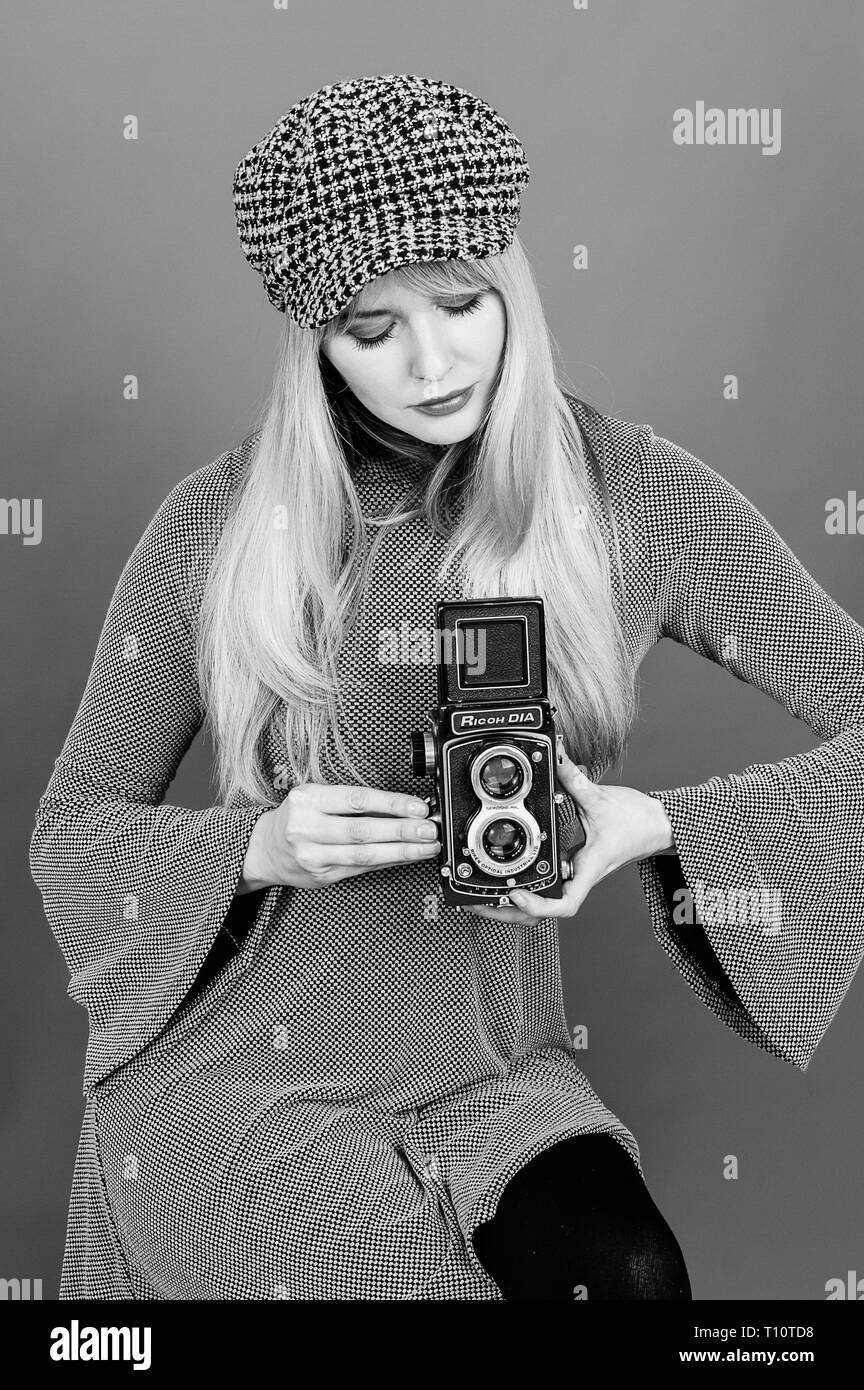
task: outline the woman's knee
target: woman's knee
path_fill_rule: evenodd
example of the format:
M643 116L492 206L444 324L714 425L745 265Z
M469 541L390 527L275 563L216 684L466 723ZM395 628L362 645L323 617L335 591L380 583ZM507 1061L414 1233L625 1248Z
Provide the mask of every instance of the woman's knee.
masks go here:
M678 1242L650 1195L636 1165L615 1138L606 1134L570 1137L542 1152L527 1164L504 1189L493 1220L478 1227L473 1238L477 1257L497 1282L505 1298L632 1299L688 1299L692 1297L685 1262Z

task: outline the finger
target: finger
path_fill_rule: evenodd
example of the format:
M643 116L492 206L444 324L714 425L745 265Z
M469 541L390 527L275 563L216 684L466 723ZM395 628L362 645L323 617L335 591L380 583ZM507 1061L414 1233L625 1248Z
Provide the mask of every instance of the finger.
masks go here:
M420 862L434 860L441 850L441 841L435 840L427 843L397 842L350 844L330 843L310 846L301 866L313 872L333 868L343 869L356 868L361 872L375 868L391 866L408 862Z
M559 757L556 763L556 775L560 784L578 803L584 801L586 805L590 803L591 799L597 792L597 787L587 775L587 770L584 764L577 764L573 762L559 744Z
M331 865L328 869L330 880L334 882L347 878L352 878L364 874L377 872L409 863L410 860L401 859L392 861L359 866Z
M520 908L536 918L549 916L556 917L570 917L577 913L594 883L590 861L587 866L578 862L584 857L582 852L574 856L574 870L573 877L566 881L561 898L550 898L522 889L510 889L510 897Z
M529 925L536 920L533 916L517 909L507 907L495 908L479 906L481 907L459 907L456 911L464 911L493 920L520 925Z
M329 815L381 815L396 818L415 816L420 818L428 816L429 806L422 798L368 786L345 784L332 784L308 782L293 788L290 794L301 798L313 808Z
M439 826L428 817L407 816L398 818L369 815L332 815L316 811L307 820L307 832L310 838L320 843L340 844L386 843L403 841L414 842L433 842L439 837Z

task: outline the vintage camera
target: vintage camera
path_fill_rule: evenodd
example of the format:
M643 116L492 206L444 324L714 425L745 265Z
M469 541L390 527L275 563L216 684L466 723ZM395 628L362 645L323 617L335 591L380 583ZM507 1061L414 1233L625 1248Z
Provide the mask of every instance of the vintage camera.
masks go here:
M548 701L543 600L538 596L516 598L439 601L435 607L437 703L427 721L431 728L410 733L412 772L417 776L435 778L435 795L424 797L441 829L440 870L444 900L454 905L509 905L508 889L519 886L538 894L561 898L564 880L570 876L569 855L586 840L573 799L555 789L557 742L553 717L557 710Z

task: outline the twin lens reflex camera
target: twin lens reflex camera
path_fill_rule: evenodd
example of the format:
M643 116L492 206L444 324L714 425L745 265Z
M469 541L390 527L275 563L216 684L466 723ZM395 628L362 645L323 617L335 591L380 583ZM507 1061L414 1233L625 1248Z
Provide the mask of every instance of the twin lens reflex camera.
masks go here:
M571 876L569 855L586 841L574 801L554 787L558 740L554 726L555 706L548 701L543 598L535 597L440 601L435 608L437 703L426 719L428 728L410 732L412 770L415 776L434 778L435 793L424 798L441 829L440 873L444 900L452 905L509 905L508 890L519 886L540 895L561 898L564 880Z

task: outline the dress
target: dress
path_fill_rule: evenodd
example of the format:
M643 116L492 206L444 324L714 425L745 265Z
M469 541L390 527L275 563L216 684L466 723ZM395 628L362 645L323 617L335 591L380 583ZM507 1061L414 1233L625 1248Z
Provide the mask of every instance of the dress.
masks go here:
M39 807L29 854L48 920L70 968L69 995L89 1011L84 1116L72 1187L60 1296L118 1299L501 1299L470 1243L474 1228L492 1216L505 1182L537 1153L570 1134L609 1131L641 1169L636 1138L591 1088L570 1041L562 999L557 919L519 927L452 910L442 900L435 861L379 870L314 890L272 887L254 898L248 931L225 944L250 829L264 808L243 800L197 812L163 803L166 791L202 720L192 630L206 560L256 435L175 485L125 565L110 605L84 695ZM678 855L640 861L638 868L654 935L686 982L726 1026L803 1071L853 979L864 939L864 630L816 584L755 506L710 467L647 426L616 419L570 398L583 435L602 466L608 499L591 471L591 502L610 547L609 507L622 539L626 645L636 667L653 644L667 635L765 691L823 740L809 752L696 785L658 792L673 825ZM445 543L418 519L387 530L367 582L364 608L340 656L344 732L372 757L380 787L425 791L409 774L407 731L419 727L433 700L433 667L376 660L382 628L430 626L440 589L433 578ZM405 490L404 464L394 457L359 462L354 480L365 513L377 513ZM742 928L716 908L746 884L770 889L771 924ZM675 889L685 885L700 896L700 925L677 926ZM285 745L274 723L266 743L268 770L285 790Z

